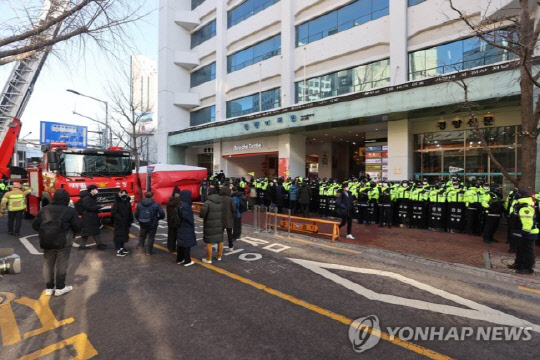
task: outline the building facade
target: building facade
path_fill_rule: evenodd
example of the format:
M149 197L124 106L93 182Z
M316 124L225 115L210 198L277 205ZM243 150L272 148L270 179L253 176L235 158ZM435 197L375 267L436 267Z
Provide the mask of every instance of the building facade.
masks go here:
M339 0L333 1L293 0L162 0L160 9L158 162L205 166L211 171L224 170L228 176L246 176L250 171L259 176L311 176L341 178L369 173L373 178L395 180L447 176L454 173L466 177L483 177L501 183L503 175L489 160L474 129L475 121L493 152L510 173L519 173L520 137L519 74L515 69L514 54L490 45L474 35L445 0ZM480 17L499 16L514 7L512 0L453 0L454 5L475 20ZM513 35L509 22L503 21L486 36L498 43L507 44ZM464 106L464 91L459 81L466 81L471 107Z

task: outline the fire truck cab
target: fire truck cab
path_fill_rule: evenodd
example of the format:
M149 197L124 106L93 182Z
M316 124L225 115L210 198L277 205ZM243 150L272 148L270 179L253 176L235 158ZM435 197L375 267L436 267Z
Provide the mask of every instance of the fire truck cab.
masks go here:
M71 207L79 199L81 194L88 186L93 184L98 187L97 203L102 206L98 217L111 217L111 208L117 194L123 189L127 190L133 202L134 198L134 177L132 173L132 161L130 152L118 147L113 147L106 150L100 149L80 149L68 148L65 143L52 143L44 148L44 155L40 163L29 166L28 171L29 184L32 190L28 200L28 212L35 216L41 207L50 204L55 190L62 188L68 191L70 195L70 203Z

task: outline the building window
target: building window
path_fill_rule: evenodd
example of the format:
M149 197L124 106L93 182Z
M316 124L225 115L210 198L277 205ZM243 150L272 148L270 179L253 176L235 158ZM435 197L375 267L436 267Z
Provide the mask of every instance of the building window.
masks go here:
M215 121L215 106L210 106L190 113L190 126L196 126Z
M331 12L310 20L296 27L296 46L302 46L334 34L385 16L389 14L389 0L358 0Z
M191 49L199 45L212 38L216 35L216 21L214 20L208 24L191 34Z
M410 7L421 3L427 1L425 0L408 0L408 6Z
M250 114L256 112L269 110L275 108L279 108L281 105L280 88L274 89L251 95L233 100L227 102L227 118L240 116Z
M409 53L409 80L415 80L472 68L510 60L516 58L515 54L488 44L478 37L472 37L464 39L422 50ZM489 40L505 46L511 46L508 40L513 34L506 30L498 30L485 35Z
M390 83L390 74L389 59L379 61L362 65L352 68L317 77L311 78L304 81L295 82L295 103L302 102L313 101L321 99L355 92L364 91L372 88L385 86Z
M491 183L502 184L503 176L499 169L490 160L482 146L480 139L474 130L442 131L415 135L415 147L414 166L416 178L438 178L447 177L455 174L466 180L482 178ZM489 127L480 129L480 134L483 136L495 157L511 175L519 175L520 167L516 160L519 154L521 145L519 135L521 126L505 126L501 127Z
M279 33L278 35L272 37L245 49L239 51L227 57L227 69L229 73L239 70L248 66L270 58L277 55L281 54L281 37Z
M278 2L280 0L247 0L242 3L228 12L228 28L229 28L241 22L265 9Z
M203 3L206 0L191 0L191 9L193 10Z
M199 69L191 73L191 87L195 87L204 83L215 79L216 73L216 66L215 62L211 64L210 64Z

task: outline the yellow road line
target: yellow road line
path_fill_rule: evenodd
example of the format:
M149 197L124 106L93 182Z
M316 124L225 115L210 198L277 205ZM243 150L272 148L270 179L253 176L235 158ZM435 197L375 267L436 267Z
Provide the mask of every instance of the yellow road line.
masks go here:
M521 286L518 286L519 291L520 290L523 290L532 292L540 294L540 290L529 288Z
M306 240L292 237L287 237L280 235L274 235L281 238L292 240L295 241L314 245L322 247L330 248L347 252L355 253L359 254L363 253L361 251L346 249L330 245L324 244L322 244Z
M392 338L389 334L369 327L363 324L359 324L346 317L320 307L277 290L267 287L267 286L220 268L213 265L204 263L196 259L191 259L196 263L216 272L234 279L287 301L349 326L354 323L357 326L361 326L367 329L370 333L396 345L425 356L432 359L442 360L443 359L451 359L450 357L416 344L396 338ZM154 244L154 247L169 252L168 249L160 245Z
M63 340L39 350L19 358L16 360L34 360L54 352L67 346L72 345L77 352L77 356L70 359L87 360L99 354L89 341L86 333L81 333L70 338Z

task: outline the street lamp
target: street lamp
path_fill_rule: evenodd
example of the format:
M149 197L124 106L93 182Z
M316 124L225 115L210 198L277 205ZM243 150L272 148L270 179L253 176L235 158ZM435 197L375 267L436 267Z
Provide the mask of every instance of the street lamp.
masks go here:
M66 91L74 94L79 96L86 97L91 99L105 104L105 126L104 147L107 148L107 140L109 140L109 146L112 146L112 132L109 125L108 112L108 102L94 97L82 94L80 92L70 89L66 89Z

